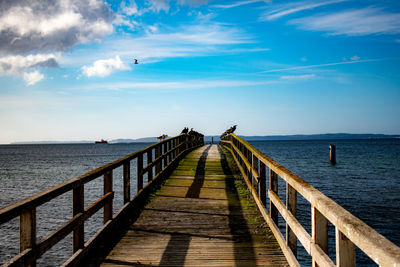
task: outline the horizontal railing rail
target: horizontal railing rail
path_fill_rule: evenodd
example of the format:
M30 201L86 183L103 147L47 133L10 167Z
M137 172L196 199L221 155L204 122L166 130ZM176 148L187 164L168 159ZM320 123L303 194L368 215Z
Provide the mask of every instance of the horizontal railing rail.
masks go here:
M0 225L18 217L20 221L20 253L1 266L35 266L38 258L73 231L73 255L62 266L75 266L96 242L111 226L114 221L119 220L127 209L133 205L135 201L150 184L162 175L164 171L175 163L189 150L204 144L203 135L182 134L175 137L164 140L91 171L6 207L0 209ZM59 196L72 191L72 218L39 241L36 240L36 209L40 206ZM123 166L123 197L124 205L117 213L113 215L113 201L114 197L113 184L113 169ZM86 208L84 205L84 185L89 182L103 176L104 194ZM104 209L103 216L104 226L88 241L84 243L84 222L102 208ZM130 169L131 161L136 159L137 170L137 194L131 199L131 176ZM147 185L143 184L143 176L147 172ZM147 165L143 166L143 157L147 157Z
M328 221L335 227L336 259L337 266L356 266L355 245L359 248L379 266L400 266L400 248L343 208L299 177L265 155L241 138L233 134L229 134L222 139L220 143L230 151L250 190L261 212L274 234L291 266L300 266L297 260L297 239L311 257L313 266L335 266L328 254ZM311 236L297 219L297 193L303 196L311 204ZM283 202L278 195L278 176L286 182L286 198ZM286 237L284 237L278 226L278 212L286 223ZM266 190L267 167L269 170L269 191ZM269 213L266 208L267 196L269 201Z

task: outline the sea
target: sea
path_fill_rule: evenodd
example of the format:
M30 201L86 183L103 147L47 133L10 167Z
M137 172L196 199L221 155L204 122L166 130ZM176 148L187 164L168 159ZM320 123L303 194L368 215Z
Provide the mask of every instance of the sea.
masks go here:
M381 140L333 140L301 141L254 141L249 143L306 181L366 223L395 244L400 246L400 139ZM0 208L4 207L27 197L73 178L150 145L152 143L133 143L129 144L56 144L24 145L0 145ZM37 208L37 240L40 240L71 218L72 210L72 193L67 193ZM17 218L0 226L0 265L19 253L19 220ZM38 262L38 266L58 266L72 255L72 237L69 235L41 257ZM298 199L298 220L311 235L311 206L299 194ZM103 180L101 177L85 185L85 207L101 196L103 189ZM114 211L123 206L122 193L122 167L113 172L115 197ZM85 222L85 242L102 224L102 211ZM357 248L357 266L373 266L376 265ZM329 255L335 261L334 226L329 226ZM303 267L311 265L311 260L299 243L298 258ZM329 144L335 144L337 163L332 166L329 161ZM279 178L279 196L284 200L285 182ZM136 191L136 179L132 178L131 189L133 195ZM132 175L136 174L136 166L133 160L131 168ZM280 227L283 234L285 230L283 221L280 217Z

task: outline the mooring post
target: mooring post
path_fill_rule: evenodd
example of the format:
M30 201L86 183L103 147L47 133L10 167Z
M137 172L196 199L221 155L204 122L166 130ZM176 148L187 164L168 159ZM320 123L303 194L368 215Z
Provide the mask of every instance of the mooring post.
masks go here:
M329 148L330 152L330 162L332 165L336 164L336 149L334 144L330 144Z

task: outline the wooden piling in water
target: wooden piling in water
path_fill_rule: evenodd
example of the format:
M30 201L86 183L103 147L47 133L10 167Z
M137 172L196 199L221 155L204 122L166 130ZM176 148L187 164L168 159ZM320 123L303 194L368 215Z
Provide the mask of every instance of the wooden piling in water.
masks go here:
M334 144L330 144L329 148L330 152L330 162L332 165L336 164L336 148Z

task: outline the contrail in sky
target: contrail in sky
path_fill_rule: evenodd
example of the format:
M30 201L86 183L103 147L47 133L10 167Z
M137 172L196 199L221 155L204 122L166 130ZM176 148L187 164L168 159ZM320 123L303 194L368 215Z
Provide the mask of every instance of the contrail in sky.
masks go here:
M311 65L303 66L291 67L289 68L275 69L263 71L260 73L265 73L276 72L292 70L305 69L313 68L318 67L332 66L337 65L350 64L368 62L381 61L386 59L381 58L383 59L371 59L361 60L347 61L330 63L322 64Z

